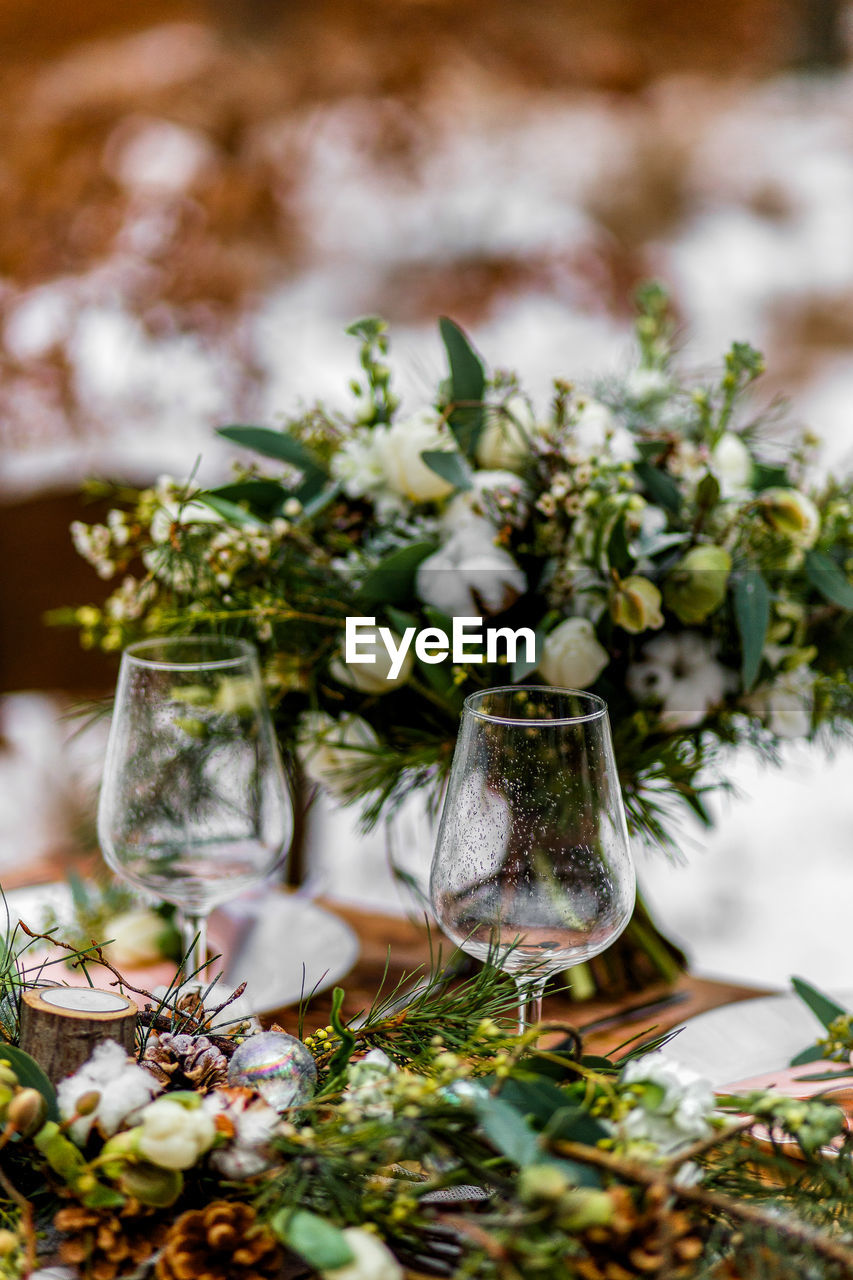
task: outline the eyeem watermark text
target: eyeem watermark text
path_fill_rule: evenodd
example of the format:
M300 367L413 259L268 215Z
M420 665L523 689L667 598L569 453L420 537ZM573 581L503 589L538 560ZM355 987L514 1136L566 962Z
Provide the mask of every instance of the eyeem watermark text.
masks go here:
M352 616L346 619L344 657L347 664L373 664L377 661L376 640L378 635L391 661L389 676L392 680L398 676L411 645L419 661L429 664L439 664L449 656L454 664L475 663L494 663L504 656L509 664L517 660L519 645L524 644L524 660L533 664L536 660L536 636L531 628L484 627L483 618L476 616L453 617L451 636L440 627L407 627L399 638L389 627L376 626L376 617Z

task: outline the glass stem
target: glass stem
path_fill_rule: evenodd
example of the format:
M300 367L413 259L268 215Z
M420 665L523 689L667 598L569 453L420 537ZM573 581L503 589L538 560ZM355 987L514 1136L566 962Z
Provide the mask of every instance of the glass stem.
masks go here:
M186 959L187 981L193 986L200 988L207 985L207 915L182 913L183 948Z
M527 975L516 978L516 983L519 1001L518 1008L518 1035L524 1035L533 1026L540 1022L542 1017L542 1002L547 976L535 977Z

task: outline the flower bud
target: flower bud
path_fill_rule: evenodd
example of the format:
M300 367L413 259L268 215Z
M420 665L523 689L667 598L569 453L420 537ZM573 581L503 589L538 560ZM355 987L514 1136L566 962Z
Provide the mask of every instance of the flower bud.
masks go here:
M7 1112L7 1120L22 1136L29 1136L41 1128L47 1116L47 1102L39 1091L29 1086L18 1091L10 1102Z
M20 1237L14 1232L8 1229L4 1228L0 1230L0 1258L7 1258L18 1250L21 1245Z
M119 1189L125 1194L136 1199L143 1204L155 1207L167 1207L175 1203L183 1189L184 1181L183 1176L178 1170L165 1168L146 1162L125 1164L118 1181Z
M0 1120L5 1121L7 1114L9 1105L14 1095L13 1088L5 1084L0 1084Z
M581 1232L594 1227L608 1226L613 1220L615 1209L613 1200L606 1191L580 1188L568 1192L562 1199L560 1205L560 1225L569 1232Z
M528 1165L519 1172L519 1193L523 1202L530 1204L541 1202L559 1202L569 1189L569 1181L565 1172L556 1165L542 1163Z
M101 1099L101 1093L97 1090L89 1090L81 1095L77 1100L75 1106L75 1114L78 1116L87 1116L93 1113L97 1108Z
M664 600L668 609L686 626L701 623L721 605L725 597L732 562L729 553L723 548L713 545L703 545L691 548L676 566L664 584Z
M0 1059L0 1084L6 1085L14 1087L19 1083L16 1073L7 1059Z
M637 634L649 629L658 629L663 626L664 619L661 610L661 594L657 587L647 578L640 575L632 575L619 582L611 598L610 605L610 613L615 624L631 634Z
M764 519L776 532L787 538L798 547L808 549L814 545L820 529L820 515L812 500L797 490L785 488L770 488L760 495L759 504Z
M608 652L598 641L592 624L587 618L569 617L562 622L545 638L539 670L544 680L551 685L567 688L585 689L593 684L610 661Z

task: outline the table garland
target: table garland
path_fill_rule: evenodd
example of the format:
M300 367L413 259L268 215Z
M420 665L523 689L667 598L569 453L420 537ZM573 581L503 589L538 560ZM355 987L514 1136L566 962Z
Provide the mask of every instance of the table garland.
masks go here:
M839 1280L853 1273L853 1142L840 1108L818 1098L803 1102L763 1091L715 1097L706 1081L669 1058L660 1038L631 1040L611 1058L588 1055L575 1029L536 1029L521 1039L507 1031L515 986L490 963L471 979L454 981L454 962L403 979L356 1016L343 1014L344 991L335 989L330 1024L300 1038L250 1022L227 1024L227 1006L179 979L160 1001L113 978L140 1006L132 1052L106 1038L74 1072L52 1083L20 1045L20 1010L34 977L25 973L18 929L2 974L0 1070L0 1277L127 1278L245 1280L304 1275L339 1280L399 1280L406 1273L490 1280L619 1280L639 1276ZM72 964L106 961L99 947L77 952L67 946Z

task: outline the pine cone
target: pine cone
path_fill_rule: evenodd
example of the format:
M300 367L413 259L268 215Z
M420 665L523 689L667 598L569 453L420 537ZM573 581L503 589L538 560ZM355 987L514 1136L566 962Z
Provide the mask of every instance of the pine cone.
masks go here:
M164 1032L150 1037L141 1062L161 1084L175 1088L207 1092L226 1082L228 1071L228 1059L206 1036Z
M185 1212L171 1226L155 1272L157 1280L271 1280L279 1274L283 1259L283 1251L269 1231L256 1223L255 1211L251 1206L238 1202L220 1200L211 1202L203 1209Z
M58 1246L61 1261L79 1268L90 1280L113 1280L136 1269L158 1249L166 1233L166 1224L154 1217L154 1211L130 1199L118 1210L96 1210L76 1204L61 1208L54 1217L54 1227L65 1237Z
M640 1277L655 1276L673 1280L690 1275L704 1247L688 1214L673 1207L665 1187L650 1186L637 1205L631 1193L626 1187L613 1187L609 1193L614 1203L614 1215L610 1225L590 1228L580 1236L589 1256L574 1263L579 1280L636 1280Z

